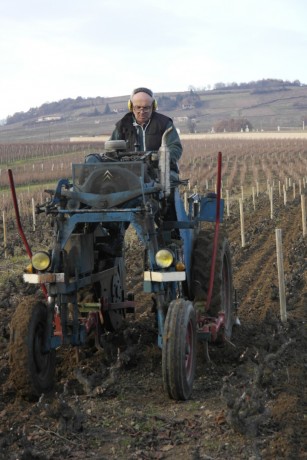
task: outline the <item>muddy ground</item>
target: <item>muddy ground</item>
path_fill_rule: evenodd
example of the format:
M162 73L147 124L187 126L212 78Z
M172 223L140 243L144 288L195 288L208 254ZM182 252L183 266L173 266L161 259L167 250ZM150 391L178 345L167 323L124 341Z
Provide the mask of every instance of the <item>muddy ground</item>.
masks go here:
M104 351L97 350L92 341L77 354L75 349L61 349L57 354L57 378L54 392L42 396L36 401L28 401L18 394L11 385L8 352L11 316L21 299L34 291L22 283L21 267L14 264L10 258L1 260L0 313L0 378L2 389L0 399L0 459L12 460L45 459L156 459L213 460L306 459L306 414L304 415L306 368L307 241L302 235L301 209L299 198L286 205L277 197L275 204L275 217L271 220L268 196L262 193L257 199L255 211L250 200L245 200L245 248L241 247L239 212L235 205L223 225L227 230L231 247L234 279L238 303L238 314L241 324L235 327L231 341L221 346L209 345L210 362L206 361L203 348L199 346L196 376L192 398L184 403L171 400L163 391L161 371L161 353L156 344L156 331L150 296L142 293L141 247L133 238L128 241L126 250L129 288L135 292L137 303L137 317L129 319L124 332L110 335ZM276 261L275 228L282 228L287 308L287 321L282 323L279 318L279 297ZM9 253L20 254L23 250L16 229L10 233ZM31 243L35 235L28 231Z

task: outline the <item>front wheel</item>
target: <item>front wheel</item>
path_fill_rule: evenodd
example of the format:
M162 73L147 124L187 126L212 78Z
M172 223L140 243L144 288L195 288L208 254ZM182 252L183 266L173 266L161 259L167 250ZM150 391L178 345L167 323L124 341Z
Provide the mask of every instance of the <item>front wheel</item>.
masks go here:
M176 400L187 400L191 395L195 375L196 357L196 317L192 302L181 299L175 299L169 305L164 326L162 354L162 372L164 389L168 393L170 397Z
M13 316L10 327L11 330L9 352L11 372L10 373L10 379L17 390L22 394L31 397L36 397L51 390L54 382L55 366L55 350L45 351L45 336L47 324L47 307L41 302L33 301L31 297L19 304Z

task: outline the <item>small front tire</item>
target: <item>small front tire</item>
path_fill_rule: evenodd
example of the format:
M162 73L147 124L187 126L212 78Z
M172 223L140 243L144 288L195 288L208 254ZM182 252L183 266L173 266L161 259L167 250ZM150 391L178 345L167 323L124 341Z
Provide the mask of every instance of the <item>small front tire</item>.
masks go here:
M45 338L47 323L47 308L44 303L35 301L31 298L26 300L19 304L13 316L10 327L11 331L10 338L9 355L11 371L10 375L10 379L16 389L23 395L31 398L36 397L51 390L54 384L55 366L55 361L56 355L54 350L45 351Z
M183 299L175 299L169 305L164 326L162 354L162 372L164 389L172 399L179 400L186 400L191 396L195 374L196 360L196 318L195 311L191 302Z

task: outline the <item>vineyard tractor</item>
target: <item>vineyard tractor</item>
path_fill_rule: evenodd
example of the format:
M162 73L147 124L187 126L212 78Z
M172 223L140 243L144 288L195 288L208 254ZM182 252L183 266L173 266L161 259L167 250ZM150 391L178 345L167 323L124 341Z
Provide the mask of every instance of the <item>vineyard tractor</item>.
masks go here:
M47 202L37 205L37 212L49 217L52 225L53 241L49 250L32 254L21 225L12 171L8 171L19 232L32 261L24 275L24 282L42 286L44 296L25 298L17 307L11 322L10 355L11 379L17 390L36 397L52 389L55 378L56 350L62 346L82 347L93 334L98 347L103 347L106 335L126 327L135 311L134 294L126 290L125 233L131 224L144 248L143 286L145 292L152 293L154 304L154 327L157 332L157 344L162 351L162 372L163 386L167 394L175 400L186 400L191 396L196 366L197 340L214 343L229 339L235 319L235 303L233 297L231 258L228 242L222 227L224 202L220 197L222 154L218 152L217 181L216 193L201 194L187 190L188 181L173 177L170 167L169 151L166 145L167 130L163 136L161 148L154 152L128 152L124 141L107 141L102 153L88 155L82 164L72 164L72 180L60 179L54 191L49 191ZM84 293L91 293L90 302Z

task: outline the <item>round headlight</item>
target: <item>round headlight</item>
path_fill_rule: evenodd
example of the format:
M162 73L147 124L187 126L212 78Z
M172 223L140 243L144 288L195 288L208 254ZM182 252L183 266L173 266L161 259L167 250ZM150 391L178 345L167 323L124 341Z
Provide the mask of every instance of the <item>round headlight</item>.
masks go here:
M171 266L174 258L172 252L166 249L161 249L163 250L160 250L156 253L155 258L157 265L162 268L167 268Z
M48 253L41 251L43 252L38 252L33 255L32 258L32 264L34 268L35 269L39 271L43 271L48 269L50 265L51 261L50 257Z

